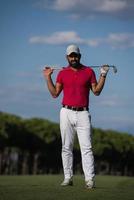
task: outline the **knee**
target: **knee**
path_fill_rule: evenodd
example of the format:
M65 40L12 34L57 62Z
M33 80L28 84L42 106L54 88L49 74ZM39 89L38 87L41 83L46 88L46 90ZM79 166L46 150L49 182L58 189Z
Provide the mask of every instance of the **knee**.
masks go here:
M92 154L92 147L90 146L85 146L81 148L81 152L83 155Z
M63 145L62 148L62 153L72 153L72 147L71 146L67 146Z

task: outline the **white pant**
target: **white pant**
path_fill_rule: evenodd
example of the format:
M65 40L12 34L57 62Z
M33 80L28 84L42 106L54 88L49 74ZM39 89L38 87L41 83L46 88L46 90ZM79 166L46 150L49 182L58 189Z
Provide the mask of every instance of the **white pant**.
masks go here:
M72 154L73 149L73 145L75 133L77 133L79 143L81 151L82 161L82 166L84 173L85 177L85 181L93 179L95 175L94 172L94 161L92 149L91 138L91 124L90 115L88 111L73 111L65 108L61 108L60 115L60 126L62 142L62 158L64 174L65 178L71 178L73 175L73 152Z

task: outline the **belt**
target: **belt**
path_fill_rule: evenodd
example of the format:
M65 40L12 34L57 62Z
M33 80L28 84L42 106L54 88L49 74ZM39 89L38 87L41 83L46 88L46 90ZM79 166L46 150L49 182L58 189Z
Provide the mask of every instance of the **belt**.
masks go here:
M77 107L65 105L63 105L64 108L69 109L75 111L88 111L90 109L87 107Z

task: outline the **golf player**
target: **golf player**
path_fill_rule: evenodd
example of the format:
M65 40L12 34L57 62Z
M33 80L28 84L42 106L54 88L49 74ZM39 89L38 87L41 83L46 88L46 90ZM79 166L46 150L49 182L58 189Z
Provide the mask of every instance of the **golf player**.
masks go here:
M51 66L46 66L43 71L43 74L46 80L49 91L54 98L58 97L62 90L63 92L62 107L60 111L60 127L62 142L62 159L64 175L64 179L60 186L66 186L73 185L73 145L75 133L77 133L79 143L81 152L82 162L82 168L84 173L85 183L86 187L89 189L93 188L95 185L94 158L92 148L91 133L92 135L91 128L91 117L89 111L90 106L89 101L89 97L90 89L94 95L100 95L105 83L106 77L109 70L109 65L103 65L100 69L100 76L98 81L97 81L95 73L92 68L85 66L80 62L81 57L80 48L76 45L72 44L67 47L66 52L66 57L68 62L68 66L60 70L58 74L56 79L56 83L54 84L51 76L54 70Z

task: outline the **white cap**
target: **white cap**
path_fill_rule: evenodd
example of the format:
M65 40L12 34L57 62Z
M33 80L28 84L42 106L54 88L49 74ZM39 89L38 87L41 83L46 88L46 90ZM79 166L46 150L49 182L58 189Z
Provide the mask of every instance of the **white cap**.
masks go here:
M72 53L80 54L80 50L78 46L74 45L69 45L66 50L66 55L70 55Z

